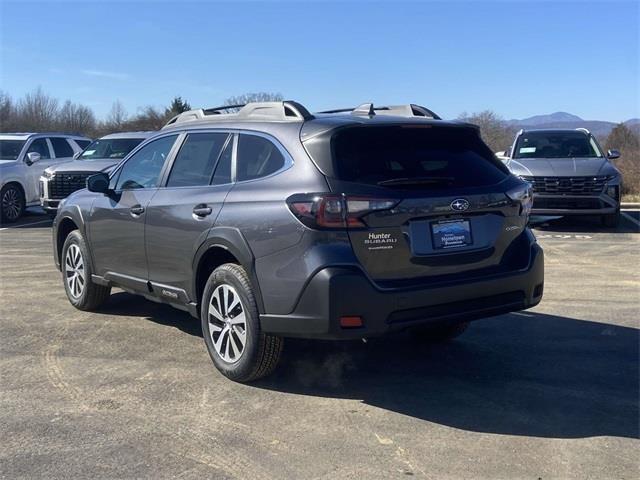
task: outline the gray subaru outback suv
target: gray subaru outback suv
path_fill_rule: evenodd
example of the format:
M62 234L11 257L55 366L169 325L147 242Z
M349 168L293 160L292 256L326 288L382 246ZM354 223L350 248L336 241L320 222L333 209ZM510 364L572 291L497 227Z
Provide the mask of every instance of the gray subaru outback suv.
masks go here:
M274 370L286 336L325 339L359 339L407 329L428 338L447 339L460 334L470 320L529 308L540 302L543 291L543 253L527 226L532 197L530 185L508 172L482 141L474 125L444 121L428 109L415 105L375 108L371 103L352 109L311 114L297 102L250 103L229 114L228 107L186 112L172 119L162 131L142 143L112 171L88 177L87 188L71 194L60 207L53 225L54 253L69 301L80 310L95 310L108 298L112 285L179 308L201 319L204 339L213 363L226 376L237 381L252 381Z

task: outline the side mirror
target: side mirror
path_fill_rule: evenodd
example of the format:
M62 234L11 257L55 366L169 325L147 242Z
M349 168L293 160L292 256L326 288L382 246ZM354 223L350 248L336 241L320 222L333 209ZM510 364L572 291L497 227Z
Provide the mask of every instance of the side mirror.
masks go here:
M26 163L30 166L35 163L41 160L41 156L39 153L35 152L31 152L27 154Z
M73 159L75 160L79 158L82 153L82 151L80 151L75 153L74 152Z
M607 153L607 158L610 159L616 159L620 157L621 156L619 150L615 149L609 149Z
M109 191L109 187L110 179L107 173L100 173L89 176L86 181L86 186L89 191L99 193L107 194Z

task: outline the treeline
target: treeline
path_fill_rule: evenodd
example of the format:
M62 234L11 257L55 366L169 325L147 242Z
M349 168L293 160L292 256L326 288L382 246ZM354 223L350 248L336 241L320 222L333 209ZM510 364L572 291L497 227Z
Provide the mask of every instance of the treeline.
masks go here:
M39 88L17 100L6 93L0 91L0 132L33 131L57 131L80 134L95 138L114 132L158 130L172 117L191 108L190 103L178 95L164 108L150 106L142 107L133 115L129 115L119 100L115 102L105 119L98 119L90 107L70 101L61 102ZM607 137L599 140L605 149L618 148L621 152L621 158L614 161L624 175L623 194L640 195L640 137L623 123L615 127ZM484 140L494 152L504 150L512 144L517 128L509 124L492 111L487 110L477 113L463 114L458 118L479 126ZM224 105L235 105L255 101L278 101L284 99L280 93L257 92L230 97L225 100Z
M98 119L90 107L67 100L62 102L44 92L40 87L19 99L15 99L5 92L0 91L0 132L35 132L52 131L79 134L95 138L111 133L127 131L152 131L161 129L170 118L191 108L190 103L178 95L164 108L149 106L139 108L135 114L130 116L120 101L114 102L106 118ZM275 101L283 99L282 95L277 93L258 92L231 97L225 100L224 105L231 105L256 101Z

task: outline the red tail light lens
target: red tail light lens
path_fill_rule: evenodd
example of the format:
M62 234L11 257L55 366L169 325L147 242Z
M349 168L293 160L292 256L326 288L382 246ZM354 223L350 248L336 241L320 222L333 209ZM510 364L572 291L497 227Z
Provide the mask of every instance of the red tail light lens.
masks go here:
M361 218L374 211L388 210L396 206L399 200L356 196L328 194L297 194L290 197L287 201L290 209L299 221L310 228L319 229L329 229L362 228L367 226Z

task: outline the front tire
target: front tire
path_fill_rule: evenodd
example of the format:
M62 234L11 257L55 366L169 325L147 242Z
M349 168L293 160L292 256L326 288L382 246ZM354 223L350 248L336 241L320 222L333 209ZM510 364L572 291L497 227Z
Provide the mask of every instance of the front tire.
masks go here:
M23 215L25 208L25 199L22 190L15 184L11 184L4 186L0 192L0 220L4 223L12 223L18 220Z
M217 369L229 379L239 382L249 382L269 375L275 368L279 360L283 344L283 338L268 335L261 331L257 306L249 278L241 266L234 264L225 264L215 269L209 278L204 289L201 308L201 317L203 336L210 356Z
M79 231L74 230L66 238L63 246L61 258L61 267L65 291L70 302L73 306L80 310L87 311L93 311L103 304L109 296L111 288L95 284L91 280L92 270L89 259L89 255L85 240Z

